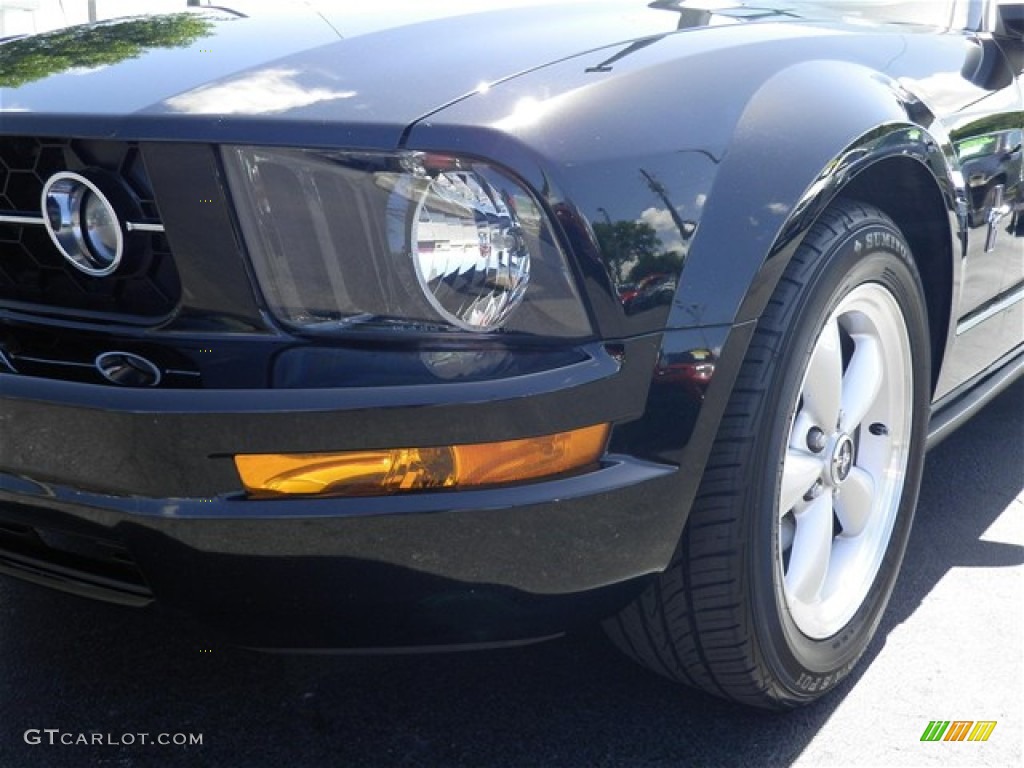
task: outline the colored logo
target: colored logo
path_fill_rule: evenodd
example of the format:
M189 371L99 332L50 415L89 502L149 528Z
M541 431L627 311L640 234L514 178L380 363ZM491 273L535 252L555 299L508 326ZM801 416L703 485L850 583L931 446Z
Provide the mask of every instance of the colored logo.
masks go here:
M921 737L920 741L987 741L998 721L930 721Z

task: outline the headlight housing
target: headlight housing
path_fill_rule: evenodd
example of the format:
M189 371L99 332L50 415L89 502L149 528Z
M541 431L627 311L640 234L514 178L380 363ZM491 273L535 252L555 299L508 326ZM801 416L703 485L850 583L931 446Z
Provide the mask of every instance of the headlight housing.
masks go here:
M556 338L583 338L592 332L566 260L540 204L525 186L494 166L471 159L414 152L367 153L230 146L223 149L227 176L254 271L270 311L284 325L296 331L330 333L346 328L384 328L428 331L511 332Z

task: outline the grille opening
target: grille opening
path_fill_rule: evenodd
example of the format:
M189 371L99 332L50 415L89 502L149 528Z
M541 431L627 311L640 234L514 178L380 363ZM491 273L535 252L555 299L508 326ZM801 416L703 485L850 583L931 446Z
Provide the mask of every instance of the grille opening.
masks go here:
M140 355L153 363L162 372L160 387L165 388L195 388L201 386L202 378L196 362L179 351L163 345L84 332L71 332L62 328L32 327L12 324L0 329L0 344L8 364L18 373L29 376L110 386L110 381L100 374L96 361L102 354L116 351Z
M152 233L147 236L146 269L140 274L94 278L80 272L64 260L41 225L0 223L0 301L14 308L74 316L115 315L119 320L144 324L168 316L182 297L180 280L164 233ZM0 137L0 214L40 216L40 200L45 181L56 172L100 168L119 175L139 199L145 219L158 221L160 217L138 143L100 140L77 140L31 137Z

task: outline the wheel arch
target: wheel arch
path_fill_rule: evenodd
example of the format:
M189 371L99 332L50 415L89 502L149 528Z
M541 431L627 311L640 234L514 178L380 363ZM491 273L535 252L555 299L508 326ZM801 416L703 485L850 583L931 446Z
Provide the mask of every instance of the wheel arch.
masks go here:
M966 230L967 191L947 130L927 106L886 75L860 64L829 59L791 65L768 78L751 98L734 129L733 136L710 189L683 272L668 328L681 328L704 324L740 324L760 317L782 272L811 227L833 200L852 191L871 194L871 202L905 221L907 206L898 198L901 193L925 194L922 204L943 241L930 243L948 258L952 286L957 283L961 233ZM898 190L877 187L899 178L898 169L912 175ZM702 295L709 286L723 289L710 300ZM727 286L720 277L723 270L730 272ZM807 114L807 119L793 119L796 114Z
M931 390L954 331L951 310L957 299L967 210L965 185L947 132L931 111L894 81L868 68L843 62L827 61L796 65L769 78L746 109L712 186L669 317L668 329L713 325L731 326L693 434L716 435L756 325L795 253L813 226L833 202L844 197L860 199L883 210L904 230L918 261L925 288L932 346ZM684 464L703 471L702 440L692 440L683 448ZM793 121L792 114L810 102L823 121ZM712 300L705 297L709 284L717 291Z
M953 331L952 310L957 298L967 211L967 189L946 130L930 109L895 81L860 64L820 60L784 69L766 81L745 109L710 193L668 321L668 328L688 327L699 317L707 324L741 325L759 319L790 260L818 218L835 200L846 197L875 205L894 219L909 241L924 282L932 341L932 387ZM725 289L708 305L701 292L707 284ZM728 249L729 284L722 281L722 251ZM822 120L793 121L792 114L805 111Z
M931 341L931 386L934 393L951 325L954 288L954 269L960 265L956 257L950 223L938 184L923 164L909 157L885 157L864 170L838 191L838 197L853 199L875 205L890 216L906 237L918 269L925 293Z

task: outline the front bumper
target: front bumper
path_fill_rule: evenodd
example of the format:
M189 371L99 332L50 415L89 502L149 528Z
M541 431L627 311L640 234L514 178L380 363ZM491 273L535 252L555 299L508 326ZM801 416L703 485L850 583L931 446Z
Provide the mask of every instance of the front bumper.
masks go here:
M402 647L508 642L555 634L614 612L669 562L685 519L685 489L675 465L612 451L590 472L512 487L362 498L255 500L244 497L230 457L239 453L365 449L389 446L482 441L547 433L599 422L636 425L644 416L660 341L654 337L626 343L613 357L595 354L577 366L496 383L340 390L142 391L3 375L0 380L0 571L86 596L140 605L154 599L188 612L246 645L285 648Z
M659 502L670 492L672 471L660 466L612 457L595 473L513 489L422 495L408 498L277 501L119 499L41 485L31 490L23 479L0 476L0 526L29 526L47 543L87 542L98 554L106 550L123 565L119 575L85 552L85 545L35 550L0 544L0 571L94 597L142 604L150 595L192 614L238 641L255 646L326 648L436 645L511 641L554 634L607 614L635 593L639 577L662 568L673 550L677 524Z

